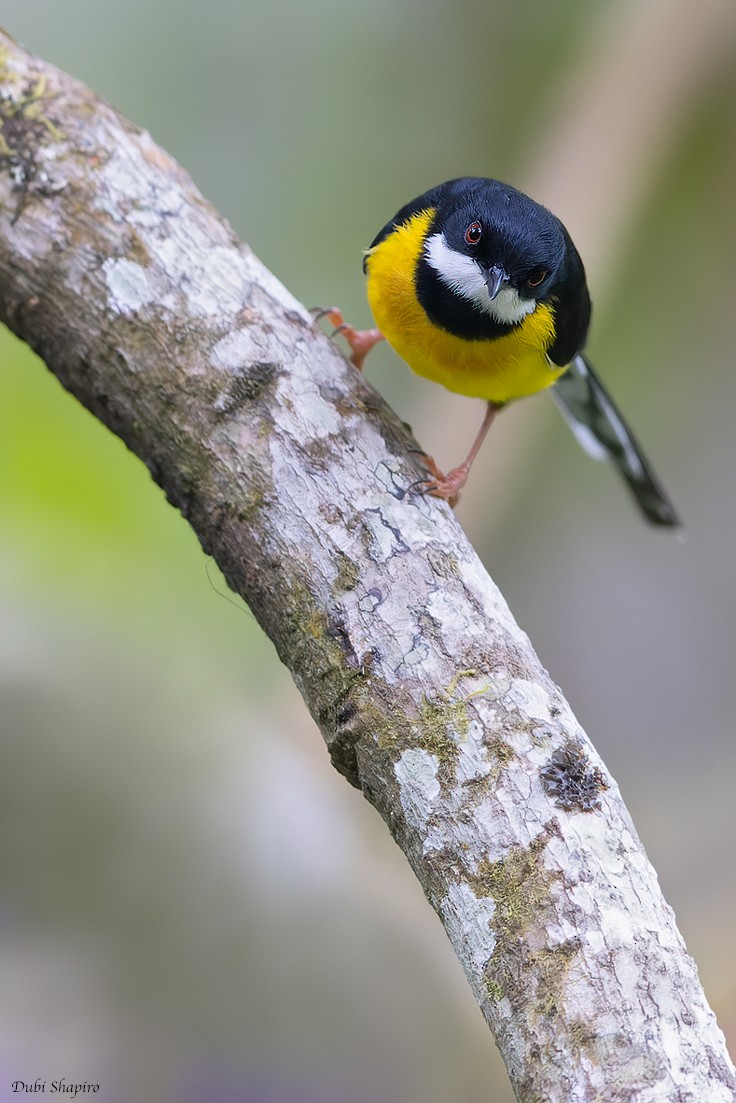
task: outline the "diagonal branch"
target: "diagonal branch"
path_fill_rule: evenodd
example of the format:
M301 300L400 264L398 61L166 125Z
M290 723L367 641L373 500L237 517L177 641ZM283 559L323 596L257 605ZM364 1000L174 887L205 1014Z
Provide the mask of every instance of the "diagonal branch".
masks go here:
M402 424L195 189L187 174L140 132L79 84L0 36L0 317L42 357L63 384L138 455L249 605L291 671L327 742L334 763L380 812L437 910L506 1062L520 1101L731 1101L736 1083L724 1042L617 789L446 506L411 493L418 474Z

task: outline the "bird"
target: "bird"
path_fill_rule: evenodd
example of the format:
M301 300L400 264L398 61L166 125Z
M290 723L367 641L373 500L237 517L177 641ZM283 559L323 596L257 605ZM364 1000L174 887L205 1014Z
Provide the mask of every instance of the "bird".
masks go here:
M434 186L400 208L376 235L363 256L369 304L377 326L362 331L346 323L338 307L322 311L349 343L353 365L361 370L368 352L384 338L414 372L456 393L486 400L485 416L465 460L444 475L430 455L422 454L429 477L420 481L422 491L456 504L472 464L498 412L515 401L548 388L580 444L593 458L609 460L623 477L644 517L655 525L679 529L679 518L636 440L584 352L591 316L591 303L583 263L564 224L544 206L510 185L486 177L462 177Z

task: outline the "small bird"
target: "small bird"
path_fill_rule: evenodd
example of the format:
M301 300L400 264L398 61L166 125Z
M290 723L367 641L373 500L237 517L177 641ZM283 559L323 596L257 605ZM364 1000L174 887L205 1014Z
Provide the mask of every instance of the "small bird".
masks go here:
M440 383L453 392L484 399L488 403L482 425L464 462L444 475L430 456L423 457L430 475L422 490L455 503L479 449L498 411L513 401L551 387L553 396L582 447L597 459L609 459L621 473L647 520L660 526L679 527L679 519L627 425L583 353L592 309L582 261L565 227L549 210L511 186L490 178L464 177L439 184L403 206L376 236L364 256L368 300L378 328L360 331L346 324L337 308L325 312L350 343L353 363L360 369L369 350L383 337L417 374Z

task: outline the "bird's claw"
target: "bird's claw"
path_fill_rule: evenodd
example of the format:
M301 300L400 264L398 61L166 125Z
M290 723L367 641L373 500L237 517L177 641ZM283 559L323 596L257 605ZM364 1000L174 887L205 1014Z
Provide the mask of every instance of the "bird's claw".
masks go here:
M417 480L412 484L410 489L416 489L423 495L428 495L446 500L452 508L456 506L460 496L460 492L465 484L467 477L467 469L463 466L453 469L445 475L439 468L434 458L416 449L410 450L420 454L428 471L428 477Z
M350 359L356 370L362 370L365 358L374 346L384 338L380 330L376 329L358 330L346 322L340 309L336 307L320 308L312 312L316 323L326 317L334 327L332 337L340 335L346 339L351 351Z

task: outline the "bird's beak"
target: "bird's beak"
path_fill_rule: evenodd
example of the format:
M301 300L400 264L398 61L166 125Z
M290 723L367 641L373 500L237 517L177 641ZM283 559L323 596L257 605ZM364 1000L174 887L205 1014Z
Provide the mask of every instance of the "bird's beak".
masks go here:
M503 268L497 265L493 265L489 270L486 279L486 284L491 302L495 300L503 286L509 282L509 276Z

